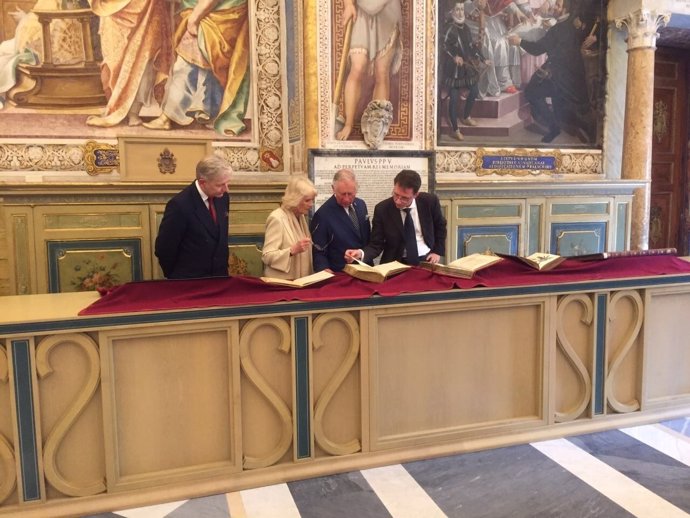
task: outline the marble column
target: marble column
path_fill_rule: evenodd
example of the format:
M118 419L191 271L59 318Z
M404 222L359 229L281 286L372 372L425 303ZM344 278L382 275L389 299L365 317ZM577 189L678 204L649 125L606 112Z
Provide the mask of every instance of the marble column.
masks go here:
M670 14L647 9L641 9L615 20L616 28L627 27L628 62L624 124L623 151L621 174L623 179L642 180L646 182L645 186L636 190L633 196L630 249L639 250L648 249L651 182L651 170L654 81L654 55L656 47L657 29L669 22Z

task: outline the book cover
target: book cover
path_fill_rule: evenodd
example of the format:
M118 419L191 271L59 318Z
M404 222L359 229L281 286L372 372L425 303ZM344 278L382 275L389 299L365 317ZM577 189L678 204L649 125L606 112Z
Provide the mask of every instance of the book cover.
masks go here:
M428 269L434 272L446 275L469 279L472 278L475 272L492 265L502 260L501 256L490 254L475 253L455 260L447 264L434 264L427 262L420 263L420 267Z
M325 280L334 276L334 274L323 269L322 271L293 280L284 279L272 277L259 277L263 282L270 284L296 288L302 288Z
M362 262L346 264L342 271L356 278L371 282L382 282L387 279L412 267L396 261L372 266Z
M653 256L658 255L677 255L677 248L658 248L660 249L637 250L613 251L589 254L572 256L568 258L584 261L602 260L615 257Z

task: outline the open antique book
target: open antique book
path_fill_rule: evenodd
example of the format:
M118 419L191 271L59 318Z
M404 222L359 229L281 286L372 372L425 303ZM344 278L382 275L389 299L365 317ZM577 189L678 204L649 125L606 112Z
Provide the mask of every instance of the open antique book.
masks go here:
M677 255L677 248L660 248L658 249L638 250L616 251L605 252L572 256L568 259L584 260L583 261L601 260L616 257L652 256L655 255Z
M412 267L404 264L397 261L371 266L358 260L356 263L346 264L342 271L356 278L371 282L382 282L388 278Z
M564 261L566 257L554 254L543 252L537 252L525 257L516 255L504 254L498 254L499 256L515 260L523 263L538 271L547 271L556 267Z
M427 262L420 263L420 267L428 269L434 272L446 275L470 279L474 274L477 271L492 265L502 260L502 258L493 254L475 253L455 260L447 264L434 264Z
M325 280L334 276L334 274L325 270L313 274L299 278L294 280L290 280L272 277L259 277L262 281L268 284L271 284L290 287L299 288L305 287Z

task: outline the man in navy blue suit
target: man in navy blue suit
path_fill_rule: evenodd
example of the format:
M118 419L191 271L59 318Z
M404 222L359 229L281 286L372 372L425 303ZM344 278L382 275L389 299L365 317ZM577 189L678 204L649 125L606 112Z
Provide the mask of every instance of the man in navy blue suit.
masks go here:
M398 261L412 265L418 265L420 261L438 263L441 256L445 256L445 243L447 235L447 225L437 196L431 193L419 192L421 185L421 177L415 170L402 170L396 175L391 197L379 202L375 207L370 241L364 248L345 250L345 258L348 263L356 259L370 261L381 255L380 263Z
M200 161L196 168L196 180L176 195L167 203L155 243L155 253L166 278L173 279L228 276L228 220L229 204L228 185L232 171L231 166L217 155L211 155Z
M358 187L355 175L351 169L341 169L335 173L332 184L333 195L316 211L312 219L310 229L312 236L313 261L314 271L329 269L335 272L342 270L345 264L344 253L347 248L362 248L368 243L370 235L370 227L366 203L361 199L356 197Z

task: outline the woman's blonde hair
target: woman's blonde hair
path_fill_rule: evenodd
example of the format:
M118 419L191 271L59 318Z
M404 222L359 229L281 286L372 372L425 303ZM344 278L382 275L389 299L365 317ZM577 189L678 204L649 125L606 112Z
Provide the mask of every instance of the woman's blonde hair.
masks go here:
M316 196L317 191L312 182L305 177L292 177L289 181L282 199L282 207L286 209L293 209L297 207L304 197Z

